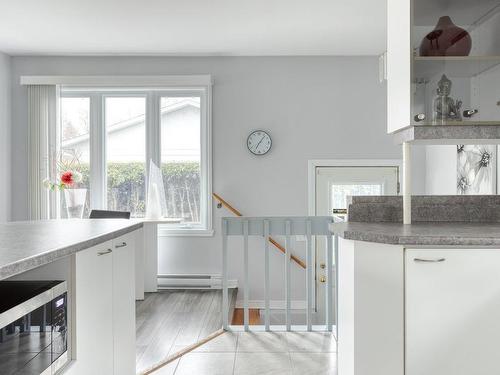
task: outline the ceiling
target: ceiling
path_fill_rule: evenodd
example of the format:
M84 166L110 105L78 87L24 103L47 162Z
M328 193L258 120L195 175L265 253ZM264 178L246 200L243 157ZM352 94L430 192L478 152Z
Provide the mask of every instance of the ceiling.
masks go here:
M375 55L385 51L386 0L141 0L0 0L0 51L13 55L213 55L240 56L323 55Z

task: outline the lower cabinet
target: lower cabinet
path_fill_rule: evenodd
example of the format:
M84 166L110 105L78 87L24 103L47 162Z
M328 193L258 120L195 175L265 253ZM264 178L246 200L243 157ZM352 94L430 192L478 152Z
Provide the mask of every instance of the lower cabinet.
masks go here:
M134 248L135 236L133 232L113 240L79 252L75 256L75 280L73 294L74 298L73 325L73 357L74 361L66 373L73 375L108 375L112 374L121 375L135 374L135 257Z
M500 363L498 351L500 343L500 250L488 249L417 249L406 250L405 261L405 311L406 319L405 336L406 344L405 353L406 375L485 375L500 374Z

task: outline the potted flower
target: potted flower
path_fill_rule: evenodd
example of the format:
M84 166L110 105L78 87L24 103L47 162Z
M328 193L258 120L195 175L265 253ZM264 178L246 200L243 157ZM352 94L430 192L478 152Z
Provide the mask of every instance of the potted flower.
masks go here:
M78 156L73 152L65 151L58 159L56 169L57 176L56 180L45 179L43 182L45 187L51 191L63 191L65 201L67 216L69 218L82 218L86 201L87 189L80 186L83 179L81 171L81 167Z

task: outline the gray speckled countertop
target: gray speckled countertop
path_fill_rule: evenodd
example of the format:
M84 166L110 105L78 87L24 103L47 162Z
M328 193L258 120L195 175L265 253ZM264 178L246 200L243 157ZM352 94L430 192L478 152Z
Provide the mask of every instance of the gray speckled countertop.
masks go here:
M143 223L138 221L119 219L103 219L85 220L58 220L14 222L0 224L0 280L4 279L49 263L82 250L117 237L142 227Z
M345 239L410 246L457 246L500 247L500 223L418 223L407 225L395 223L347 222L331 224L331 228L334 233Z

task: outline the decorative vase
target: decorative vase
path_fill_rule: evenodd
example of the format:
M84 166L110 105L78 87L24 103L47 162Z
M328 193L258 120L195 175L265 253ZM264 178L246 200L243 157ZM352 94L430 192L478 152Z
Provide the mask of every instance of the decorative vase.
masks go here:
M77 218L81 219L83 216L86 200L87 193L87 189L81 188L77 189L64 189L64 195L66 207L67 217L70 218Z
M472 42L470 35L467 31L462 28L455 25L449 16L442 16L439 20L434 30L425 36L420 45L420 56L468 56L471 50Z

